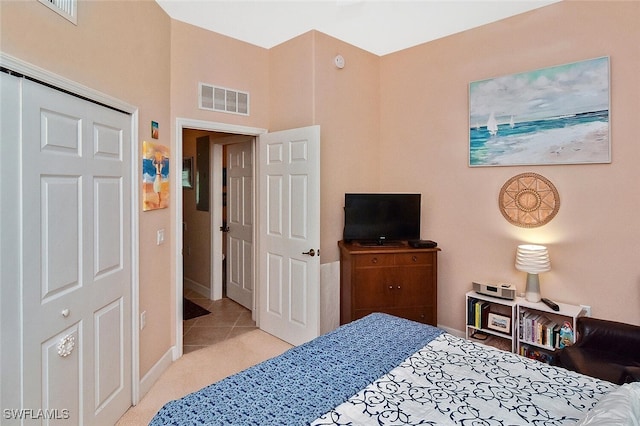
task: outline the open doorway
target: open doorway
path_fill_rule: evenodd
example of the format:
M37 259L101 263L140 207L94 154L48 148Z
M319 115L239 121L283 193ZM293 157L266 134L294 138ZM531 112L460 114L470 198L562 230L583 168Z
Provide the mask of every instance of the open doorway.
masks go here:
M183 251L183 353L202 348L255 329L253 284L254 198L254 138L250 136L184 128L182 134L183 168L182 175Z
M293 344L301 344L320 334L320 258L311 254L311 247L316 254L320 244L320 125L270 132L264 129L177 118L176 123L175 158L183 158L182 133L185 128L254 137L255 177L254 199L253 274L256 280L253 315L259 328ZM183 276L182 254L183 250L183 224L182 197L176 197L174 207L174 255L175 325L175 345L173 349L174 360L182 356L183 330L182 310ZM212 199L212 229L222 226L222 197ZM222 238L212 238L212 262L222 261ZM212 162L221 164L222 150L220 145L213 144ZM174 162L172 167L174 176L182 176L182 162ZM182 181L175 178L172 182L174 193L181 194ZM221 187L215 180L222 177L215 173L212 177L212 188ZM278 267L274 262L282 264L296 264L296 269ZM294 288L286 284L293 281L299 284ZM215 293L217 287L215 283L212 288Z
M188 287L214 301L227 296L252 311L254 306L253 295L254 207L254 152L255 142L253 136L239 135L217 132L205 132L192 129L183 129L183 155L186 166L183 170L183 276Z

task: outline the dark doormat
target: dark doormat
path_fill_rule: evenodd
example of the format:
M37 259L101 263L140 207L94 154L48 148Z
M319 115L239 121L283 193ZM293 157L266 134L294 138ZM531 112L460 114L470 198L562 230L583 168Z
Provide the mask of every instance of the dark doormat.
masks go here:
M208 310L185 298L183 298L183 319L186 320L192 319L201 316L211 313Z

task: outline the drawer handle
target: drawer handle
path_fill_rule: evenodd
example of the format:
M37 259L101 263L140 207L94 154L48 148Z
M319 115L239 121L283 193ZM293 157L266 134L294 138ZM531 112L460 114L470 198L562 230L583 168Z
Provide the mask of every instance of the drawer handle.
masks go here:
M397 289L401 289L401 286L399 285L398 284Z
M378 259L375 257L371 259L371 262L375 264L378 263Z
M417 256L413 255L415 256L412 256L412 260L413 262L417 262L418 259Z

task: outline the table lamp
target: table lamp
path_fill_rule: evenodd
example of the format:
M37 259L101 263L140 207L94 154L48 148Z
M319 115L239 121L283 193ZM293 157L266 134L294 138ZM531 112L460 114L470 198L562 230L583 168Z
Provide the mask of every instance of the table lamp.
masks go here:
M538 274L542 272L546 272L550 270L550 260L547 248L543 246L526 244L527 245L519 245L517 249L515 266L517 270L527 272L527 277L525 295L526 300L532 302L539 302L541 298L539 280Z

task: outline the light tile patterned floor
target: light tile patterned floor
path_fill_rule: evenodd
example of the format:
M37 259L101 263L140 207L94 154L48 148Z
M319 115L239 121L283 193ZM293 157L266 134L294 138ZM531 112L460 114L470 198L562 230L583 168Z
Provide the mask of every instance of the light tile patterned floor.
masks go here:
M251 317L251 311L228 298L212 301L191 290L185 290L185 297L208 310L212 313L183 322L183 353L188 353L211 345L253 330L257 329L255 322Z

